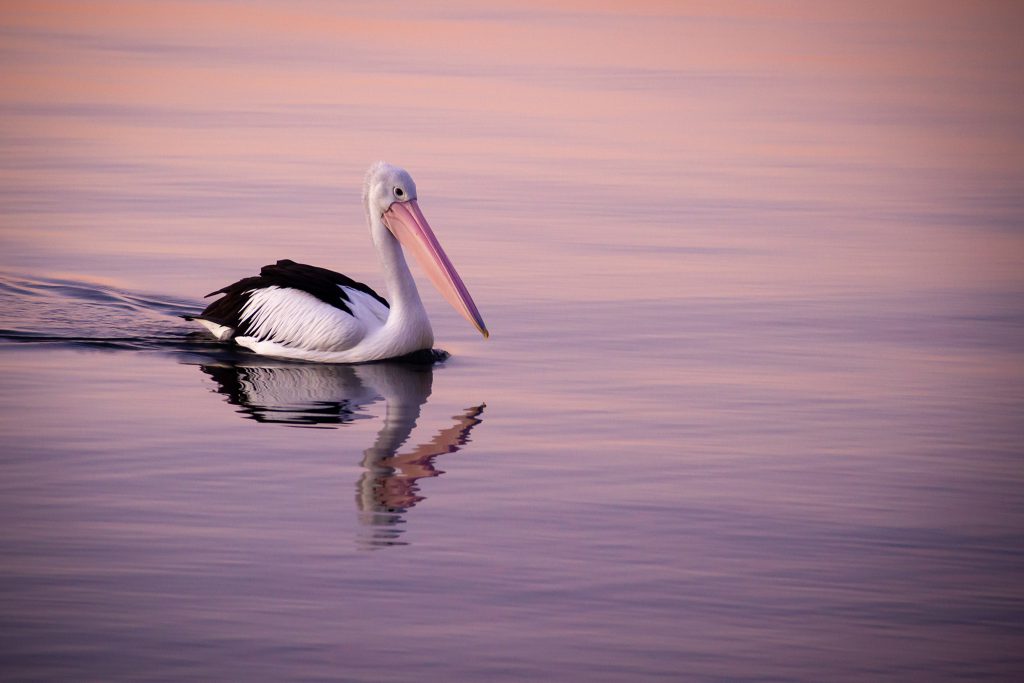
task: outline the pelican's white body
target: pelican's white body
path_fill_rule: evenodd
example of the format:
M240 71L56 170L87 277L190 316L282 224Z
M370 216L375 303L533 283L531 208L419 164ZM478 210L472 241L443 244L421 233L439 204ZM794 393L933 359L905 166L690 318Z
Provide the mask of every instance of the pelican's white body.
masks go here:
M421 303L418 312L391 310L369 294L343 286L352 314L328 304L301 290L288 288L269 287L255 290L241 313L252 328L249 336L235 336L234 342L263 356L329 363L357 363L396 357L431 347L433 343L432 328ZM201 324L220 340L231 339L235 329L200 319Z

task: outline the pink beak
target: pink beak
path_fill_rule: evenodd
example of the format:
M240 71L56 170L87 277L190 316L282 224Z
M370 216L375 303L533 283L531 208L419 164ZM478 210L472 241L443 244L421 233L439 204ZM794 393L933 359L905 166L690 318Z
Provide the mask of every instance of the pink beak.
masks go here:
M442 248L414 199L404 202L395 202L383 215L383 222L405 248L411 251L434 285L450 304L470 322L486 339L489 334L473 300L460 277Z

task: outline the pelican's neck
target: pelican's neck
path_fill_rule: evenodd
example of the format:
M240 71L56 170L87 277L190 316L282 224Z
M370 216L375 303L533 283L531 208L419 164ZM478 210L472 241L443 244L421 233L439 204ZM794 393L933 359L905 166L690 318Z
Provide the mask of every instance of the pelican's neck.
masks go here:
M384 224L380 216L371 217L371 231L381 264L390 301L390 310L387 326L404 330L406 334L421 337L424 344L421 348L428 348L433 342L431 327L414 279L399 242Z

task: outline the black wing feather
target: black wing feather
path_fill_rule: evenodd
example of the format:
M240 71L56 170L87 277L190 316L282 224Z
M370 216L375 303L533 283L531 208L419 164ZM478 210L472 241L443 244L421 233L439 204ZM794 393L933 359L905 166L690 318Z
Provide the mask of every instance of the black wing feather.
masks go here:
M388 308L388 302L367 285L328 269L298 263L285 259L262 268L259 276L245 278L207 295L208 297L220 294L224 295L210 304L198 317L214 323L235 329L237 334L245 336L246 331L240 318L240 314L253 290L274 286L301 290L332 306L351 314L349 300L341 286L348 287L370 295Z

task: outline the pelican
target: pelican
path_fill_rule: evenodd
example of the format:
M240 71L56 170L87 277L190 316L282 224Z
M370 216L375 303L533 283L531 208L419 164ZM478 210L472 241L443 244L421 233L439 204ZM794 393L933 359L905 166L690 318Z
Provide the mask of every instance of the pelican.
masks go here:
M365 177L363 200L371 235L382 267L391 304L368 286L334 271L285 260L263 267L259 276L245 278L206 296L222 295L194 319L219 340L231 341L260 355L287 359L333 363L358 363L398 357L431 348L435 337L402 248L412 252L436 288L486 339L489 334L475 303L418 207L416 185L407 170L380 161L370 167Z

